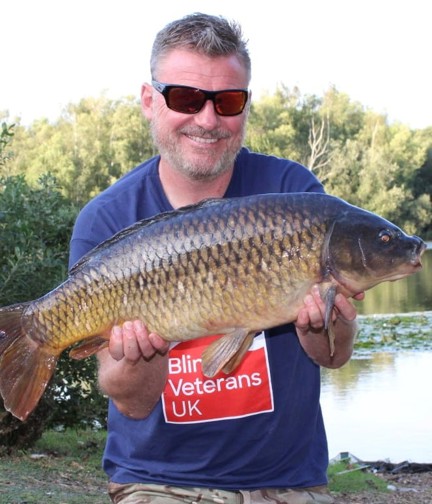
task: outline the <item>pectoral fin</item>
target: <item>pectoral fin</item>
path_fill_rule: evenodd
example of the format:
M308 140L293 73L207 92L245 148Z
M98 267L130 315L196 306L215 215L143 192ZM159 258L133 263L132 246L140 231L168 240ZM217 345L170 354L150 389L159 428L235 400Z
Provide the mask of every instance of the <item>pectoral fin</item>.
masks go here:
M325 314L325 328L328 332L330 351L330 356L333 357L335 350L335 339L334 328L332 318L332 313L334 305L336 294L336 287L332 285L326 292L324 296L325 303L326 307Z
M247 335L239 349L233 356L225 365L222 369L224 373L228 374L235 370L242 361L246 353L249 349L253 341L254 337L256 333L252 332L247 334Z
M82 343L74 348L68 353L70 357L76 360L80 360L88 357L95 354L99 351L108 346L109 341L102 336L97 335L86 340Z
M255 333L251 333L244 328L240 328L223 336L215 341L205 349L202 355L202 366L203 374L208 377L213 377L222 370L226 373L232 372L240 363L251 344Z

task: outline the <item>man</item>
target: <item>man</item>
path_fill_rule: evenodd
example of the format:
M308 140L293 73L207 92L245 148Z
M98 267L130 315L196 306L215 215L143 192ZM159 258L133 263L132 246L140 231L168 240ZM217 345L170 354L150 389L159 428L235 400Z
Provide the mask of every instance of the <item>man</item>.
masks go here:
M275 328L257 336L239 371L210 380L202 376L199 362L202 340L179 344L169 350L168 378L166 372L168 346L157 334L148 334L143 321L130 321L112 329L109 347L99 353L99 380L101 389L110 397L107 444L104 456L104 467L110 478L109 492L114 503L163 503L332 503L326 488L327 445L319 402L320 366L339 367L350 358L356 329L356 310L344 296L337 295L335 314L336 351L331 358L323 321L324 305L316 288L306 298L295 324ZM276 192L323 191L322 185L307 169L294 162L250 152L242 147L250 103L251 62L239 26L222 18L201 14L193 14L166 26L156 37L151 57L152 82L142 85L142 112L150 123L154 142L160 154L137 167L89 203L77 219L71 243L71 265L89 250L121 229L141 219L212 197L229 197ZM152 392L166 384L164 392L154 407Z

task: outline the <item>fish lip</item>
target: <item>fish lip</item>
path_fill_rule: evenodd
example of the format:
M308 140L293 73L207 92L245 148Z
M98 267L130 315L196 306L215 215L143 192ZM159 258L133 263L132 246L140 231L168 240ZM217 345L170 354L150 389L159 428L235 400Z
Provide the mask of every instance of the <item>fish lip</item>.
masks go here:
M427 248L427 245L423 240L419 239L419 242L415 248L412 252L412 256L413 256L410 262L414 267L416 269L421 269L422 267L422 262L421 258L423 254Z
M409 262L415 269L420 269L422 268L422 264L421 255L423 252L422 250L420 253L413 254L413 256Z
M416 259L413 259L411 262L415 269L421 269L423 267L422 262L420 258L420 257Z

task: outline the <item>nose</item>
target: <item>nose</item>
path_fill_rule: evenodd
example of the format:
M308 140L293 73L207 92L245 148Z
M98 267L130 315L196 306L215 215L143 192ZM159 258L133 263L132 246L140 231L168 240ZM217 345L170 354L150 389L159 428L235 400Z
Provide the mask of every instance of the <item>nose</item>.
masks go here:
M198 113L193 116L197 124L205 129L213 129L218 126L220 121L220 117L217 113L211 100L207 100L202 109Z

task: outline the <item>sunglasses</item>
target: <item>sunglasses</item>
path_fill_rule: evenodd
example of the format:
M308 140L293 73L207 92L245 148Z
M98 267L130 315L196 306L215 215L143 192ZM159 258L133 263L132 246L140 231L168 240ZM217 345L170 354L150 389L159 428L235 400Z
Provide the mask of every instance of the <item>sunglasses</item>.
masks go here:
M220 116L235 116L241 114L245 107L249 94L248 90L244 89L231 89L216 91L209 91L187 86L177 85L171 85L152 80L153 87L164 96L167 107L176 112L187 114L196 114L202 109L208 99L213 102L215 110Z

